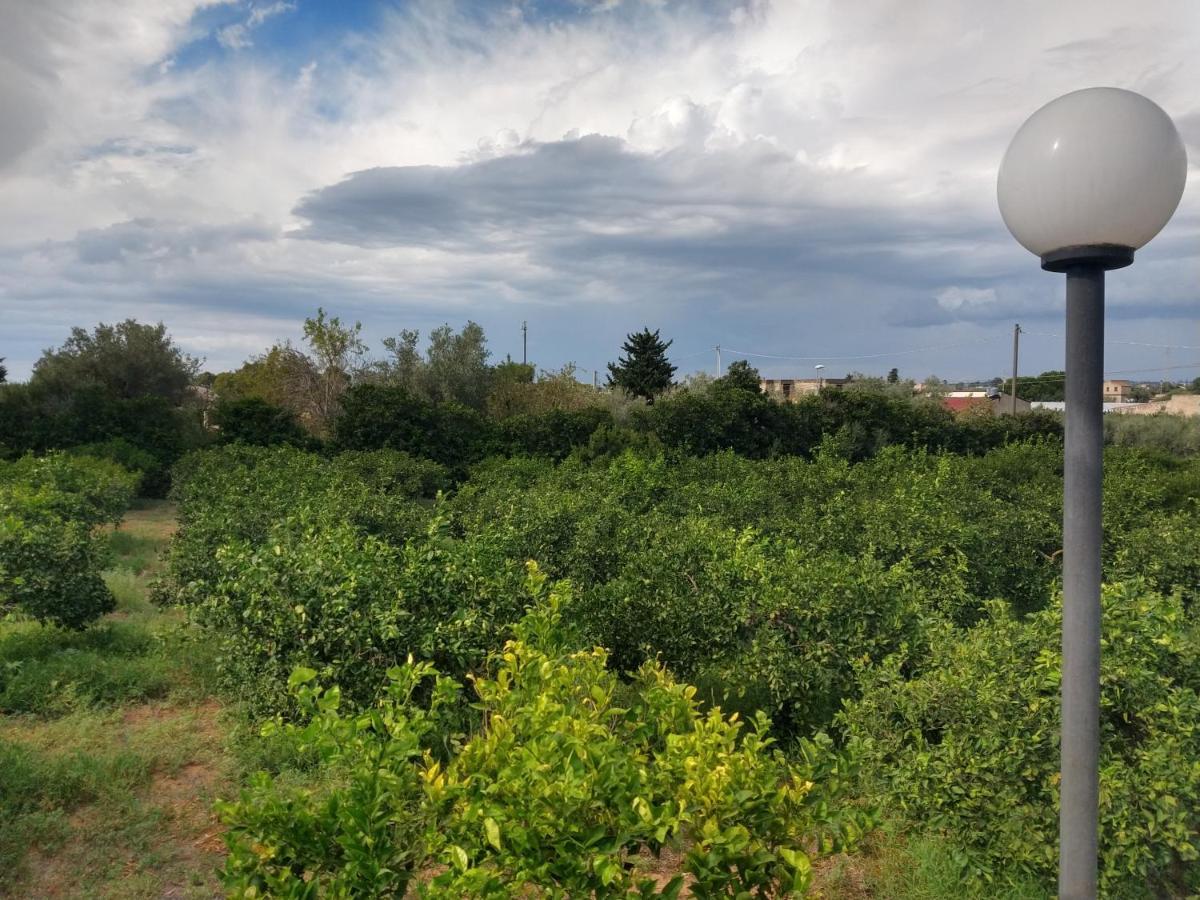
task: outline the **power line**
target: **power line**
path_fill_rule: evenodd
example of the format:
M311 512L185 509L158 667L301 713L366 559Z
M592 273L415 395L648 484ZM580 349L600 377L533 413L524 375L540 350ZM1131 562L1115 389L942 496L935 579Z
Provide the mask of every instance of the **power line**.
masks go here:
M721 344L718 352L763 359L807 362L820 361L851 361L883 359L999 342L1008 336L999 334L972 340L868 354L787 355L763 353L733 349ZM1104 343L1170 350L1200 350L1200 346L1163 344L1115 339L1107 339ZM1103 373L1106 376L1180 370L1200 367L1200 362L1168 366L1118 370ZM1027 384L1043 381L1060 381L1065 379L1065 375L1051 376L1021 377L1021 384ZM673 363L712 353L717 348L710 348L683 355L670 356ZM1031 336L1063 338L1061 333L1028 331L1021 327L1020 334ZM966 380L956 383L975 383ZM979 383L987 382L992 379L983 379Z
M1114 344L1155 348L1162 349L1200 350L1200 346L1190 345L1174 345L1112 339L1105 339L1104 344ZM1059 338L1064 338L1063 334L1044 332L1037 332L1025 331L1023 328L1022 333L1027 335L1040 336Z
M669 357L670 360L678 362L698 356L713 353L712 348L708 348L696 352L684 355L673 355Z
M736 350L722 345L722 351L738 355L762 358L798 361L819 361L823 360L836 361L861 360L887 358L902 355L907 355L995 342L999 340L1001 336L992 336L986 338L949 344L891 351L882 353L853 355L791 356L759 353Z
M1169 366L1107 371L1103 373L1105 377L1109 376L1127 374L1135 374L1147 372L1157 372L1200 368L1200 360L1191 363ZM1066 373L1052 375L1024 376L1020 378L1020 384L1042 383L1064 381ZM984 384L993 379L978 379L951 382L966 384ZM1022 331L1022 335L1028 333Z

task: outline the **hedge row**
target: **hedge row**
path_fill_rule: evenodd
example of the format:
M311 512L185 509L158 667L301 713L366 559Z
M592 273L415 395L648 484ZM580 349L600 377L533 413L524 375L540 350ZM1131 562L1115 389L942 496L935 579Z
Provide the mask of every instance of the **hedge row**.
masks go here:
M1052 414L958 419L933 401L916 402L858 390L828 391L793 404L781 404L761 394L718 385L704 392L686 392L635 410L629 423L617 423L605 407L560 410L493 421L470 409L450 403L437 405L412 397L400 388L368 384L352 387L343 400L343 410L334 427L332 450L394 449L433 459L458 471L489 456L531 455L561 460L576 451L594 457L633 446L653 446L694 455L728 451L753 459L792 455L811 457L823 443L836 445L840 454L854 461L870 458L888 446L980 454L1008 443L1035 437L1061 437L1061 421Z

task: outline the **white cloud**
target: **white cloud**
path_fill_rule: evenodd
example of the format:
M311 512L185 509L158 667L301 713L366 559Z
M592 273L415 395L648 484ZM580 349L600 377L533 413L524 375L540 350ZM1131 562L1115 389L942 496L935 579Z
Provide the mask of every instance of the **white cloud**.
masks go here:
M225 48L235 50L244 49L254 45L250 34L271 17L296 9L296 3L279 0L271 3L251 6L249 16L243 21L225 26L217 30L216 35L218 42Z
M997 302L997 296L994 288L964 288L956 286L951 286L939 292L936 296L939 306L948 311L954 312L965 311L993 305Z

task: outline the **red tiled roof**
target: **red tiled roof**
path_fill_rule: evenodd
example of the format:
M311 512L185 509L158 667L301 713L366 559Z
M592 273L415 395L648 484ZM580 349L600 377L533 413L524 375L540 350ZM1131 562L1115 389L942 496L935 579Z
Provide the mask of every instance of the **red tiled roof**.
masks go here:
M960 411L972 408L978 406L990 406L991 401L986 398L968 397L948 397L943 399L942 403L944 407L952 411Z

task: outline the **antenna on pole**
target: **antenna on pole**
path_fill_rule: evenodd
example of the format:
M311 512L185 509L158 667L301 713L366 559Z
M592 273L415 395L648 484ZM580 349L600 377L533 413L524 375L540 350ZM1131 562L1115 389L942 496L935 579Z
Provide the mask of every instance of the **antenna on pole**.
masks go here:
M527 321L522 321L523 347L522 364L527 366Z

